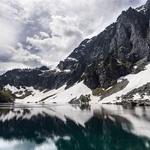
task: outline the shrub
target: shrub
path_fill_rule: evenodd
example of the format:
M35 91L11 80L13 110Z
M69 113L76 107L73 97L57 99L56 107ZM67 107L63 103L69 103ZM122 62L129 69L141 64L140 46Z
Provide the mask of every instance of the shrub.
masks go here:
M92 93L94 96L100 96L106 93L105 89L101 88L97 88L93 90Z
M0 92L0 103L9 103L14 101L14 97L11 91L9 90L2 89Z

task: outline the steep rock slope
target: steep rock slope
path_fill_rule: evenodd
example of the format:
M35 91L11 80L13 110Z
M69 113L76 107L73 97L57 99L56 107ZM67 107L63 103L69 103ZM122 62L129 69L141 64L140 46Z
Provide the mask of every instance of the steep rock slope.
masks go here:
M122 76L126 75L132 72L134 65L140 60L145 59L149 61L150 48L149 47L149 17L147 13L149 10L149 6L145 13L139 12L131 8L129 8L126 12L124 11L118 18L116 23L114 23L108 27L101 33L97 36L89 40L86 40L80 44L80 46L74 50L68 58L72 58L78 61L74 61L67 59L63 62L58 65L61 70L68 69L72 70L73 74L77 72L76 78L79 78L76 80L84 79L84 83L89 87L93 89L99 87L107 88L115 83L118 78Z

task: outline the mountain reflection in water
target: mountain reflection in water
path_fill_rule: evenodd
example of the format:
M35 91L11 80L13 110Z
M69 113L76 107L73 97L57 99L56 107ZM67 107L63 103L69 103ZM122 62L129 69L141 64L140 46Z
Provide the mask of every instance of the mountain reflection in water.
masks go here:
M24 106L14 105L10 106L6 105L0 106L0 150L150 150L150 108L145 108L145 107L130 109L124 108L120 106L112 106L106 105L102 106L98 106L95 108L81 109L78 107L68 105L62 106L49 105L38 106L40 105L32 106Z

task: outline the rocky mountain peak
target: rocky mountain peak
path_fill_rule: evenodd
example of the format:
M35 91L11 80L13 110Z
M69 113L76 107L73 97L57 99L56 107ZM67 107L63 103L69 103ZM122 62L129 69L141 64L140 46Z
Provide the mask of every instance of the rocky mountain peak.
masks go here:
M150 9L150 0L147 0L146 5L145 5L147 9Z
M146 14L148 17L149 19L150 17L150 0L148 0L145 5L145 10Z

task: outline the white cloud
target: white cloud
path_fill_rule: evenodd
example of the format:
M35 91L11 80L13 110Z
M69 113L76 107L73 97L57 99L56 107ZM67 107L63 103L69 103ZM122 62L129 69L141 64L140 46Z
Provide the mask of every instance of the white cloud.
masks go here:
M101 31L108 25L114 21L120 12L130 6L134 6L139 5L145 2L145 0L78 0L74 1L70 0L1 0L0 5L0 27L1 31L0 38L0 62L7 64L9 64L11 69L11 64L16 64L29 67L38 66L45 64L52 65L57 63L64 58L85 38L89 36L97 34ZM22 43L22 46L17 47L17 43Z
M17 19L18 19L16 13L18 12L16 11L15 10L15 9L9 6L2 1L1 3L0 1L0 30L1 28L0 33L0 50L4 49L10 46L11 45L15 45L15 43L17 39L18 34L19 34L17 30L15 29L19 27L19 23Z

